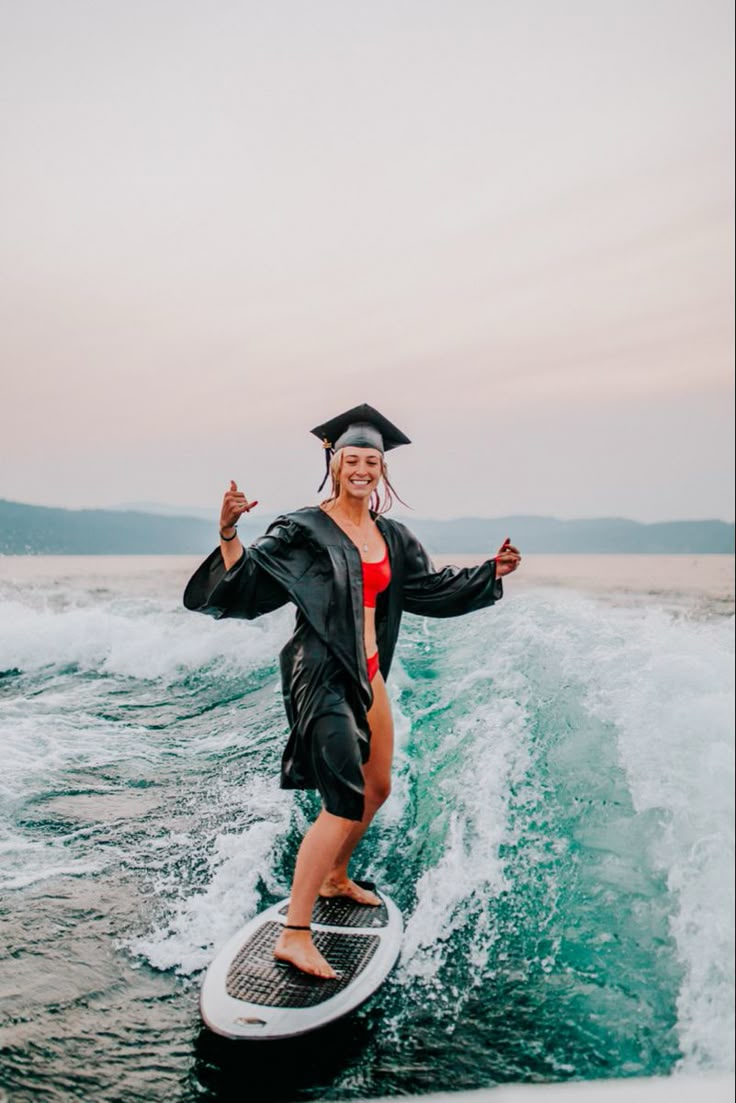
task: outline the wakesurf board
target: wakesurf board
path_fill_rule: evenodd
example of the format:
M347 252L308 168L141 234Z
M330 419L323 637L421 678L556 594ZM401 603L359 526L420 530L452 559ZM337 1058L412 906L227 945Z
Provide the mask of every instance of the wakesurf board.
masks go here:
M314 943L339 975L337 979L316 978L273 958L273 949L288 910L288 898L259 913L219 950L205 974L200 997L201 1018L212 1032L233 1039L280 1039L302 1034L327 1024L349 1013L370 997L385 980L399 955L403 930L402 914L390 898L371 882L359 881L359 885L377 893L383 902L380 906L359 904L346 897L318 898L313 912L312 935Z

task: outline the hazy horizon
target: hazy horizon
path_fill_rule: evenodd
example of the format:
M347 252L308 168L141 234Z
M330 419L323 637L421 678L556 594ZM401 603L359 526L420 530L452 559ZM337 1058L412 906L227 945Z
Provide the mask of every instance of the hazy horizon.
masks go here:
M317 501L324 459L310 428L344 409L367 400L402 428L414 443L389 455L392 482L417 516L620 517L640 521L733 519L733 5L727 0L568 0L554 5L541 0L423 0L355 6L328 0L309 5L161 0L123 5L29 0L0 11L5 166L1 183L0 282L3 296L0 498L66 508L110 508L115 502L152 500L217 509L230 477L236 479L264 517Z
M692 518L660 518L642 522L624 515L603 514L586 517L536 513L472 514L467 513L438 517L427 514L419 515L416 510L406 509L400 505L392 507L389 516L410 521L412 517L423 521L440 522L517 519L550 520L563 522L590 521L622 521L640 524L703 523L715 522L733 526L734 520L720 517ZM0 501L4 500L16 505L75 511L91 509L95 510L120 512L124 511L204 520L217 517L219 504L212 507L192 505L176 505L165 502L118 502L110 504L74 507L58 504L22 502L0 497ZM300 508L297 504L288 505L267 515L261 514L258 506L245 521L246 525L258 526L261 520L264 527L278 514Z

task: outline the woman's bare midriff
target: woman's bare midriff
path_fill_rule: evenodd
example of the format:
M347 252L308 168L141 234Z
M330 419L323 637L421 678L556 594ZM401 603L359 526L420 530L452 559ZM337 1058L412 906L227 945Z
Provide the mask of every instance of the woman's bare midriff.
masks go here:
M365 606L364 609L364 641L366 656L371 656L377 652L377 646L375 620L375 608Z

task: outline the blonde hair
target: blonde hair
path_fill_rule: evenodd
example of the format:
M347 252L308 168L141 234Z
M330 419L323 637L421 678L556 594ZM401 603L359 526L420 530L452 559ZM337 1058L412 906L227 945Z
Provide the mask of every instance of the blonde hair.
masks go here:
M384 486L384 495L382 500L377 487L372 493L369 505L371 512L380 515L386 513L392 508L395 499L406 505L393 487L388 476L388 467L384 456L381 452L380 456L381 468L381 476ZM323 506L338 499L340 491L340 478L345 450L341 448L333 454L329 466L329 474L331 482L331 494L320 504Z

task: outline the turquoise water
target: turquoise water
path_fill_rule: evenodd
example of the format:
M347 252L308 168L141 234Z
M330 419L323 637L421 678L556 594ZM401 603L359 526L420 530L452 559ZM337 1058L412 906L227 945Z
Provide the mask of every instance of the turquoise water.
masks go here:
M406 618L391 684L397 733L394 791L357 855L357 872L379 881L405 912L406 936L399 965L378 995L355 1015L311 1038L264 1046L223 1042L201 1028L197 1011L198 983L215 949L255 911L287 893L296 847L317 806L313 795L281 793L276 780L285 731L275 658L292 625L288 609L255 623L217 622L185 613L178 604L191 559L3 561L0 573L0 846L3 892L0 913L0 1082L12 1100L188 1101L345 1099L524 1081L733 1069L733 616L730 595L677 592L607 592L604 569L596 592L552 585L508 586L505 601L490 610L447 623Z

